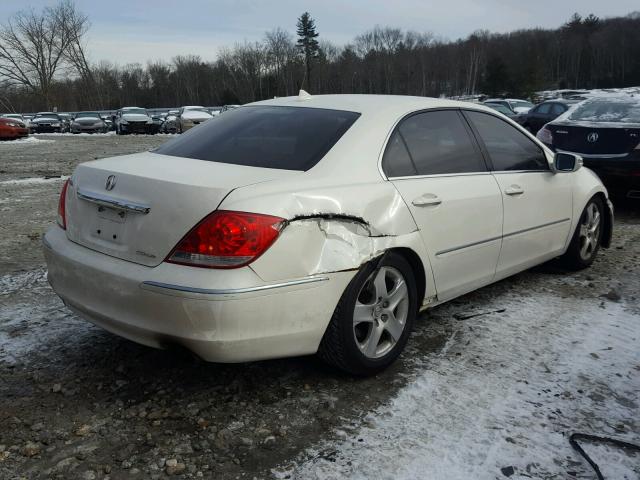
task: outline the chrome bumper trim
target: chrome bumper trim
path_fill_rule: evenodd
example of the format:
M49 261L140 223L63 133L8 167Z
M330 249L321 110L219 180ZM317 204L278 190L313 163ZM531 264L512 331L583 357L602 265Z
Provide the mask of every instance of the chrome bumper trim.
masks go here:
M229 295L263 291L266 290L312 283L325 281L329 281L329 277L308 277L302 279L278 283L250 287L230 289L207 289L162 283L161 282L147 281L142 282L139 286L143 289L152 291L157 289L208 295Z
M580 156L586 159L595 159L599 158L606 159L621 158L626 157L631 153L613 154L590 154L573 152L561 150L558 150L558 152L571 154Z
M93 203L111 208L116 208L122 210L130 211L135 213L148 214L151 209L148 205L134 203L129 201L119 199L93 192L91 192L77 188L77 194L78 198Z

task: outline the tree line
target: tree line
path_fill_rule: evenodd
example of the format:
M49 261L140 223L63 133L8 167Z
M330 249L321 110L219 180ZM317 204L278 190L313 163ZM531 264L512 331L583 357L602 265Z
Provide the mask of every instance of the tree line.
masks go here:
M114 109L127 105L166 107L190 104L219 105L249 102L279 96L295 95L301 87L313 94L336 93L392 94L429 96L448 96L478 94L528 97L537 90L564 88L608 88L640 85L640 13L604 19L576 14L557 29L532 28L501 34L480 30L463 39L448 41L427 32L404 31L398 28L377 26L357 36L348 44L339 46L322 37L308 11L297 19L296 37L281 27L268 31L260 41L237 43L220 51L215 61L206 61L195 55L178 56L170 60L121 66L107 61L90 63L84 39L90 27L89 19L78 10L72 0L62 1L39 12L32 10L17 13L0 27L0 111L36 111L56 107L60 110Z

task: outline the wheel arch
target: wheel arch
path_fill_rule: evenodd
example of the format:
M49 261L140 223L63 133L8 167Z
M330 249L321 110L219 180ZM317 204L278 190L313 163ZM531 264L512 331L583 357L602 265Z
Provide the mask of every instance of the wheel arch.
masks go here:
M604 206L604 211L603 232L601 242L601 246L605 248L610 248L613 232L613 224L614 220L613 216L613 208L604 192L599 191L593 195L589 201L594 198L599 198L602 202Z
M387 250L385 253L390 252L394 252L402 256L410 266L413 272L416 284L417 296L417 308L419 310L425 297L427 280L426 275L426 271L419 255L413 250L407 247L394 247Z

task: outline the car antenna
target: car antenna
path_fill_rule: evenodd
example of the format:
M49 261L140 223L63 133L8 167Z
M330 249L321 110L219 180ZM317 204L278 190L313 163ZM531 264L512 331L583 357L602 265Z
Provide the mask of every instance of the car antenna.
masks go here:
M298 101L303 101L311 99L312 97L309 93L304 90L301 89L299 92L298 99Z

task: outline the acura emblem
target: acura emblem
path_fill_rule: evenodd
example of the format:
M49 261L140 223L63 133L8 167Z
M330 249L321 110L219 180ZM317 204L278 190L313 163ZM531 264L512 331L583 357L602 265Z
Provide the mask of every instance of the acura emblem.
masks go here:
M111 175L109 176L108 177L105 186L106 190L109 191L113 190L116 184L116 177L115 175Z
M587 135L587 140L588 142L593 143L597 141L598 139L598 133L596 132L592 132Z

